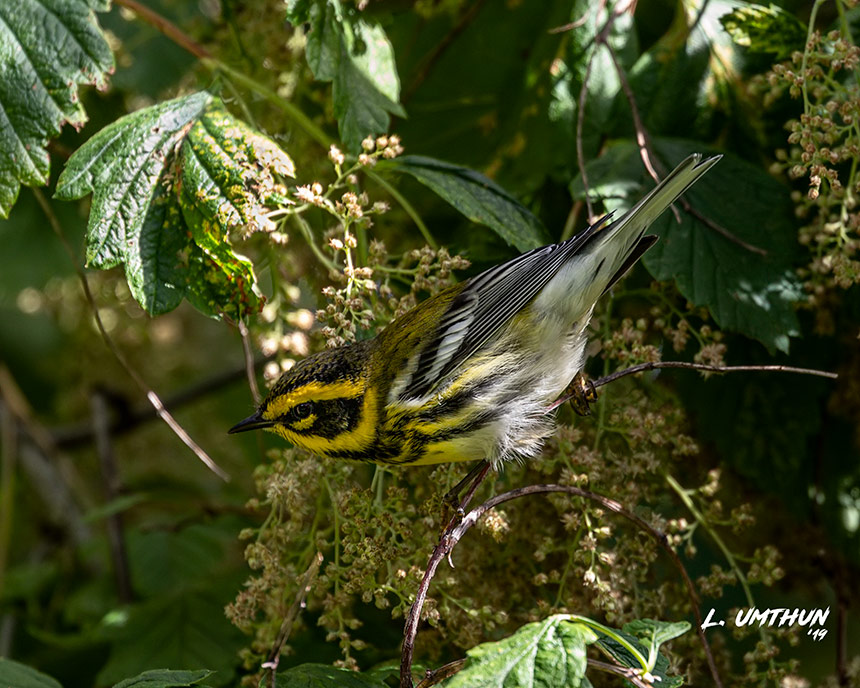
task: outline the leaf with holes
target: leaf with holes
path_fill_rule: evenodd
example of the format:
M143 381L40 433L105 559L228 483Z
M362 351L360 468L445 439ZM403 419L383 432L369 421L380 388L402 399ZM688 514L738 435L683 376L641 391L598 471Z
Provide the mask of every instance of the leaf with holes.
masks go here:
M87 118L78 98L78 86L84 83L106 88L106 78L114 69L113 55L95 19L95 10L106 11L109 3L81 0L28 0L12 2L0 2L0 170L0 217L7 217L18 196L21 185L42 186L48 182L50 163L46 146L50 138L56 138L65 122L80 128Z
M286 189L276 181L275 175L295 177L294 161L273 142L230 115L219 103L213 103L190 128L182 144L177 185L179 202L184 216L197 244L217 254L231 230L241 229L243 233L274 230L275 224L266 217L266 205L286 196Z
M87 264L104 269L123 264L133 296L153 316L173 309L185 296L206 315L235 317L258 310L262 301L250 261L235 253L230 242L231 234L274 229L266 214L268 206L284 202L286 191L276 178L295 175L292 160L274 142L228 114L219 100L203 91L130 114L100 131L71 157L58 182L57 197L68 200L94 193L87 233Z

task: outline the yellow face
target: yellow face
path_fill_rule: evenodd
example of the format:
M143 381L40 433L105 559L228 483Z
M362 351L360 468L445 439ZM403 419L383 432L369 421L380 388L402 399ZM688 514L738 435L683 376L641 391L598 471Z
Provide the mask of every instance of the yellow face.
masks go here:
M367 392L367 380L360 365L363 349L358 345L321 353L304 360L282 376L255 414L236 425L229 432L238 432L254 429L265 429L277 434L291 443L319 455L344 457L372 461L373 457L368 455L376 435L379 411L375 394Z
M297 388L287 394L270 396L262 406L261 417L272 424L268 429L294 444L320 455L330 455L342 452L358 452L369 448L376 434L377 411L375 401L371 395L365 395L365 385L358 381L347 381L324 383L314 381Z

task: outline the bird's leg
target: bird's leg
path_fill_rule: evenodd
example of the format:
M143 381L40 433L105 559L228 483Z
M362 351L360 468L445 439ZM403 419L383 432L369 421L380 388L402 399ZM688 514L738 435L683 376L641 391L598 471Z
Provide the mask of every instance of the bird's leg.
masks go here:
M573 410L580 416L586 416L590 415L591 411L590 405L596 402L598 398L596 390L592 382L586 378L581 371L574 378L565 390L562 396L563 399L568 399Z
M491 467L489 462L482 460L475 465L459 482L444 495L442 499L446 512L445 516L447 521L447 513L450 509L454 514L450 520L446 529L456 520L461 519L465 510L477 489L485 478ZM464 496L460 500L460 494L465 490Z

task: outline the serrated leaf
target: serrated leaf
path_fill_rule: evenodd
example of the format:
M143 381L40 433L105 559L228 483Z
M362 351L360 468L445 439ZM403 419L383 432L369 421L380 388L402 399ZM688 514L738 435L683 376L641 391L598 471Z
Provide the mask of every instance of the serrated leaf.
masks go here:
M509 244L524 252L549 242L548 233L538 218L501 187L485 176L471 169L423 156L402 156L393 160L380 162L376 168L380 170L389 170L409 174L434 191L472 221L489 227Z
M337 668L330 665L316 664L302 664L277 674L275 684L277 688L388 688L386 683L376 676L369 676L345 669ZM260 688L268 688L265 678L260 684Z
M46 145L49 139L58 135L64 122L79 127L86 121L86 114L78 99L78 86L88 83L104 89L107 76L114 68L112 53L96 21L94 10L106 10L105 3L80 0L20 0L0 3L0 135L0 217L7 218L22 185L38 186L47 184L50 166Z
M244 233L274 228L266 216L266 204L282 203L287 191L276 181L276 176L295 176L292 160L274 142L233 117L208 93L197 93L128 115L99 132L70 158L58 184L57 197L70 200L94 192L87 237L87 264L106 269L123 263L133 296L153 316L174 309L185 296L206 315L235 317L259 309L261 298L251 262L233 251L228 234L239 227Z
M767 6L751 4L739 7L720 17L720 22L735 43L747 48L752 52L773 54L778 59L783 59L797 50L802 50L806 40L806 26L797 18L785 10L772 4Z
M182 144L179 163L180 181L179 202L196 243L207 250L217 251L231 230L241 228L246 233L274 229L274 224L264 215L273 195L285 196L286 190L276 182L274 175L295 177L295 168L292 160L270 139L256 132L226 111L216 100L191 126Z
M468 651L469 663L446 684L446 688L532 688L566 686L576 688L580 686L586 670L586 646L596 640L595 634L585 625L569 622L569 615L555 615L542 621L522 626L511 636L501 641L481 644Z
M770 350L788 351L790 337L798 336L799 328L794 308L803 293L792 267L796 241L788 190L762 170L728 153L701 182L690 189L684 196L697 212L743 241L768 253L763 256L722 235L697 218L682 211L680 224L668 210L651 226L650 231L662 238L643 257L643 264L657 280L674 280L682 294L696 306L707 306L719 327L741 333L759 341ZM629 141L611 147L603 157L586 167L592 194L603 196L607 210L625 211L653 186L642 169L637 146ZM702 152L702 146L694 142L654 139L654 147L666 170L693 152ZM582 197L581 180L577 179L571 186L574 197Z
M399 102L400 85L392 46L381 26L349 13L342 7L339 0L318 0L311 6L296 4L287 15L294 24L303 19L310 21L311 29L307 37L306 56L315 78L320 81L332 81L334 114L338 121L340 136L350 151L357 152L365 136L383 133L389 129L391 113L405 118L405 112Z
M61 688L61 684L51 677L38 671L31 667L0 656L0 686L13 688Z
M214 673L208 670L185 671L181 670L158 669L146 671L134 677L122 681L114 685L113 688L187 688L198 684Z
M124 263L130 248L136 248L144 222L174 148L183 138L188 128L202 113L213 97L203 92L179 98L135 112L118 120L99 132L72 155L58 181L56 196L64 200L73 200L92 192L93 199L88 226L87 243L87 263L105 269Z

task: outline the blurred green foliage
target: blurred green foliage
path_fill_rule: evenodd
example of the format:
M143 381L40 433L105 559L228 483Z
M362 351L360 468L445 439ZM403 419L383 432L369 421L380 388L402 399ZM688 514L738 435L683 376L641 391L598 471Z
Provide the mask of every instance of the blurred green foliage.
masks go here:
M246 313L252 347L287 364L335 337L364 336L448 281L465 255L475 271L583 228L593 214L628 208L652 185L639 144L660 175L693 150L725 154L706 180L651 229L662 238L595 314L589 370L594 376L654 358L737 364L790 364L839 372L839 381L755 372L715 378L671 370L607 386L592 418L569 418L541 460L509 468L493 482L496 491L533 482L579 483L619 501L666 533L698 586L703 616L713 606L729 626L736 607L831 607L827 637L816 643L797 629L708 630L725 685L860 685L856 584L860 570L860 311L856 198L860 142L855 9L845 0L765 6L655 0L599 5L581 0L354 2L350 0L159 0L146 6L178 28L178 36L128 2L56 0L0 8L0 99L9 115L0 140L0 307L0 657L0 678L15 686L109 686L135 676L139 686L232 685L254 681L317 550L325 559L281 656L276 685L334 685L349 680L358 685L393 685L403 619L441 524L440 496L463 472L457 466L398 471L330 464L288 451L273 439L222 435L250 410L241 339L231 321ZM434 582L417 646L420 661L431 667L469 654L473 675L488 658L568 613L598 618L649 645L646 617L695 620L677 574L646 539L586 502L556 497L512 503L485 519ZM179 422L234 479L227 485L207 471L152 413L141 393L100 337L77 273L88 260L93 268L125 264L125 272L84 270L104 329L135 370L172 405ZM675 639L658 666L697 684L710 679L694 632ZM43 14L60 8L43 33L21 13ZM346 255L372 277L344 276ZM310 327L315 310L330 332ZM268 380L282 369L270 360Z

